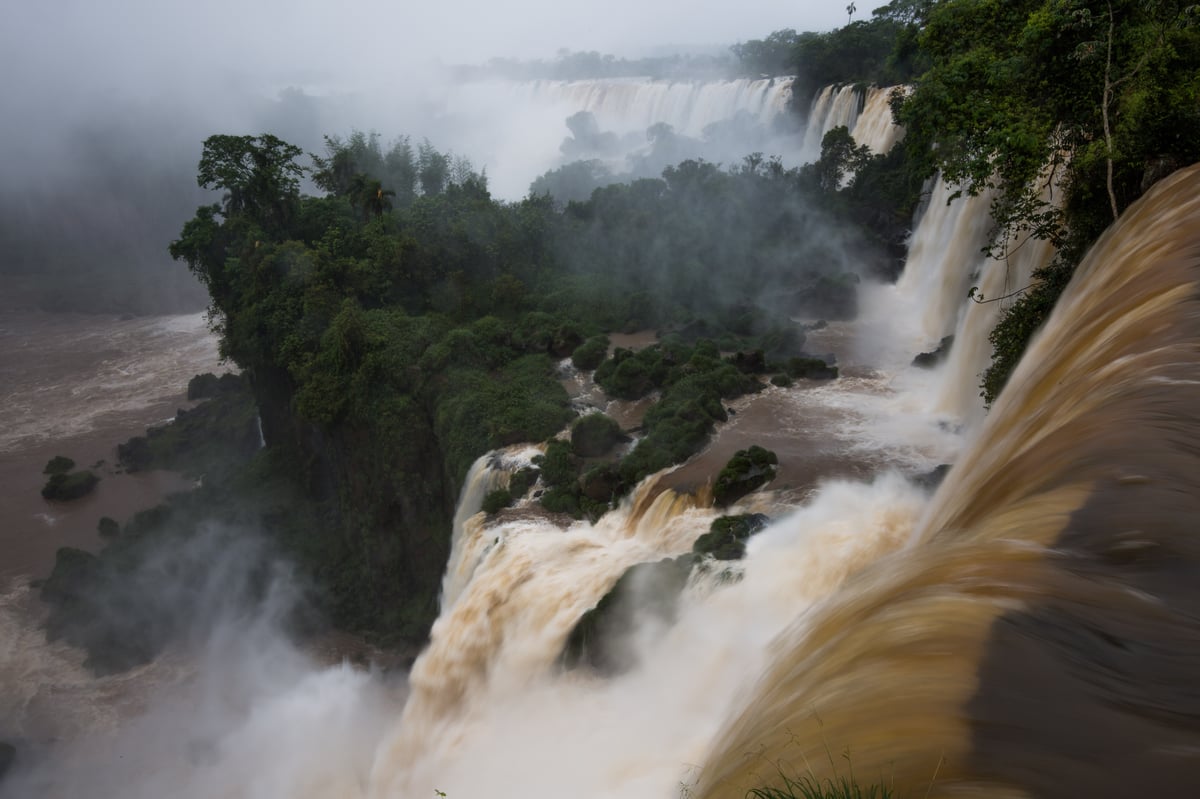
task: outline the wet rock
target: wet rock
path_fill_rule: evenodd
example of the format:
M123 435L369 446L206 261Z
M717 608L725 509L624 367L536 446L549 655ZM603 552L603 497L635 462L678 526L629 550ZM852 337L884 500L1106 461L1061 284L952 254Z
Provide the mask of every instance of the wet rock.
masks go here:
M685 587L696 558L692 554L636 565L627 570L597 605L582 616L569 635L560 659L561 664L565 669L589 668L603 675L612 676L626 671L636 664L636 656L622 640L638 618L649 617L670 625L675 620L679 597Z
M911 478L913 483L923 488L930 490L936 489L941 484L951 468L951 464L941 464L929 472L917 475Z
M912 365L916 367L930 369L942 363L949 355L955 337L951 335L943 338L935 350L928 352L921 353L914 357Z

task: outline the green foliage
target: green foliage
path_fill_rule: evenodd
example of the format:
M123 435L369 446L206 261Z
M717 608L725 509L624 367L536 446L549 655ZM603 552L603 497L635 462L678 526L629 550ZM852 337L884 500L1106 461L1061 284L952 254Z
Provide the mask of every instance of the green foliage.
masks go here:
M49 460L43 470L43 474L50 475L67 474L75 465L74 460L68 457L60 455L56 455Z
M510 506L513 502L513 496L508 489L503 489L492 490L486 494L482 502L481 508L487 515L493 515L503 509Z
M709 532L700 536L693 545L693 553L700 555L710 555L717 560L738 560L745 556L745 540L765 528L770 519L762 514L745 514L719 517L711 523Z
M576 420L571 427L571 444L573 453L580 458L592 458L604 455L624 438L619 425L610 417L602 413L589 413Z
M1137 3L1130 0L1029 0L992 2L941 2L931 8L918 43L931 64L909 96L894 100L897 116L910 132L905 144L930 175L935 169L970 193L990 186L1000 189L992 209L999 228L991 253L1003 258L1014 237L1026 231L1052 242L1060 251L1059 263L1043 274L1036 292L1011 305L993 338L995 363L984 379L983 394L990 402L1091 241L1158 178L1185 164L1200 160L1200 82L1177 78L1200 71L1200 32L1192 3L1176 2ZM1043 190L1055 182L1063 189L1047 200Z
M88 469L69 473L61 472L51 474L48 480L41 490L42 497L47 500L64 502L80 498L90 493L98 483L100 478Z
M590 338L576 348L572 355L572 363L577 369L586 370L594 370L605 360L610 342L609 337L602 335L598 335Z
M778 462L777 454L756 445L744 450L738 450L717 476L713 489L715 503L722 507L730 505L774 479Z

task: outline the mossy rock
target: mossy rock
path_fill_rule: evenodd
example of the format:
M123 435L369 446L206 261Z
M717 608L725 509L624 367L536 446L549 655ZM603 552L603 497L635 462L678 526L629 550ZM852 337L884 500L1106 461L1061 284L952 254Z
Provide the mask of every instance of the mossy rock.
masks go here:
M43 474L49 475L66 474L70 472L75 466L75 460L62 455L56 455L48 461L43 470Z
M99 477L89 470L83 470L66 474L60 473L52 474L41 490L42 498L52 501L70 501L87 495L93 490L99 481Z
M914 357L912 365L916 367L930 369L940 364L948 357L954 341L954 336L950 335L943 338L936 349L932 351L921 353Z
M618 423L610 417L602 413L591 413L577 419L573 424L571 430L571 443L574 454L584 458L604 456L618 443L625 439Z
M607 677L626 672L635 665L635 657L622 641L637 619L648 616L668 624L673 623L677 613L678 601L696 561L692 554L653 562L637 564L629 568L597 605L582 616L569 635L559 662L566 669L587 667Z
M785 373L780 373L773 376L771 380L772 385L783 388L793 387L794 381L790 376Z
M738 560L745 556L745 540L766 527L770 522L770 518L763 514L756 513L721 517L712 522L709 532L700 536L693 545L693 553L699 555L708 555L717 560Z
M724 507L732 504L748 494L762 487L775 477L778 459L775 453L755 445L745 450L739 450L719 473L714 485L714 499L717 505Z

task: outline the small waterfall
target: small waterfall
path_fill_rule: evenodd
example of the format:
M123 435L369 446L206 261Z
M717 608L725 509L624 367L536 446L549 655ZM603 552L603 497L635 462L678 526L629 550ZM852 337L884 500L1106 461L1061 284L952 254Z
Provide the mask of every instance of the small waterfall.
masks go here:
M898 87L884 87L870 86L865 88L855 85L831 85L823 88L814 98L808 117L802 151L808 161L820 157L822 141L826 133L838 126L846 126L857 143L868 145L873 153L885 154L904 136L904 129L893 122L889 98Z
M890 99L893 92L899 87L883 87L871 86L866 91L865 101L851 132L856 142L870 147L872 152L878 154L885 154L904 137L904 128L895 124L893 120Z
M824 88L817 94L809 113L803 148L803 152L812 160L819 156L824 135L835 127L844 126L853 131L863 106L863 94L856 85L832 85Z
M382 787L403 782L422 754L440 748L432 739L447 733L443 746L452 750L462 716L542 679L556 661L573 626L586 611L595 606L630 566L688 552L696 538L706 530L713 512L697 507L698 499L657 488L661 473L646 478L625 501L593 526L581 521L565 530L542 518L527 518L496 524L485 533L494 542L453 601L443 601L443 611L432 631L430 646L415 662L410 677L411 694L394 738L386 744L372 780Z
M484 553L487 538L484 534L484 518L481 512L484 499L490 492L507 487L512 474L518 470L532 465L532 458L544 451L542 447L530 445L516 445L488 453L476 459L465 478L453 519L451 551L443 580L441 606L443 610L452 605L476 568Z
M904 273L884 301L897 304L896 313L906 318L901 323L914 325L908 343L921 351L936 347L942 338L954 332L960 311L965 305L969 288L984 259L982 251L991 236L992 224L989 209L993 194L989 192L952 199L955 189L939 176L933 183L927 205L912 233ZM875 309L875 315L886 316L886 309Z

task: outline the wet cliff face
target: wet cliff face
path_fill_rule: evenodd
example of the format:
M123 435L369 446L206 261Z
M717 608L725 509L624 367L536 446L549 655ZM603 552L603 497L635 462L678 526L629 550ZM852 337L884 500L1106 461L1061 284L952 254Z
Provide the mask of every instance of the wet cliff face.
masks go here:
M436 615L441 575L449 554L451 522L457 486L445 470L443 456L424 409L413 403L401 417L368 427L342 423L323 428L298 416L293 409L294 386L285 371L263 367L255 372L254 386L266 442L280 453L277 460L303 488L315 517L308 531L292 538L299 562L312 573L336 624L347 629L368 629L392 640L416 645L423 642ZM320 546L308 546L315 536L321 538Z

